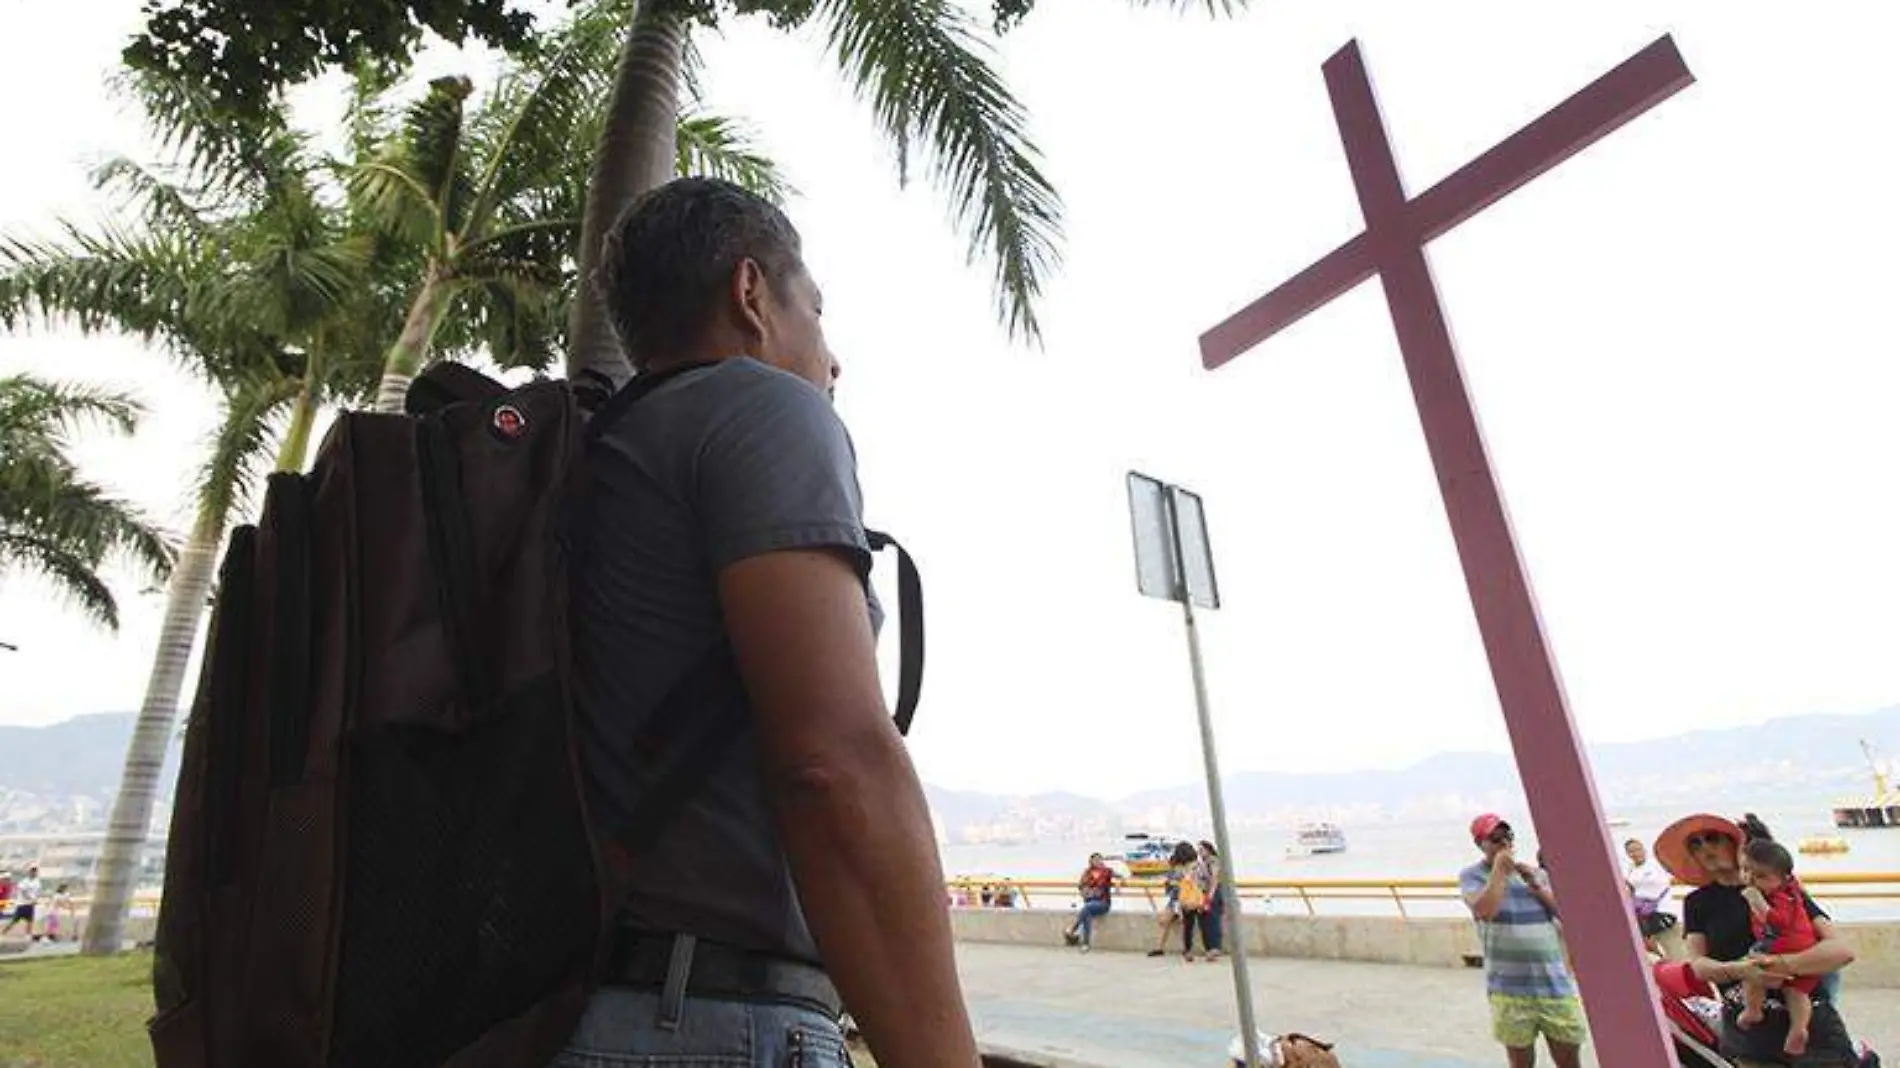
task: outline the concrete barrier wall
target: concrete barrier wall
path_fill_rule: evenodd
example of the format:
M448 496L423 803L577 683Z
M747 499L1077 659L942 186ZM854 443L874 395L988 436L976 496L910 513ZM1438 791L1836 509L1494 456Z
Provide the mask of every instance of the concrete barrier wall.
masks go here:
M1300 959L1357 961L1439 967L1466 967L1466 955L1477 956L1479 949L1473 924L1463 919L1409 919L1374 917L1248 916L1248 949L1251 953ZM955 936L962 941L1059 947L1073 913L1053 910L953 908L951 912ZM1842 924L1842 933L1854 944L1858 958L1847 980L1857 986L1900 988L1900 923ZM1145 952L1156 947L1158 930L1153 913L1134 909L1110 914L1095 923L1094 947L1099 951ZM1179 951L1179 928L1169 939L1168 948Z

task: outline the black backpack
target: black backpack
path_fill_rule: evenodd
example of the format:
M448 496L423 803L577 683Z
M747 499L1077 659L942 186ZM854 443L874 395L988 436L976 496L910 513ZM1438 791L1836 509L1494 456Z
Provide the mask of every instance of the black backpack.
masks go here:
M310 474L271 476L260 522L235 530L225 555L175 797L153 971L157 1012L149 1027L158 1068L510 1068L549 1062L572 1032L601 971L628 870L747 726L703 717L666 743L631 842L603 832L587 815L571 700L565 528L584 474L584 441L621 417L664 376L643 376L588 416L567 383L541 380L512 391L464 366L443 363L416 380L404 415L345 412L325 438ZM913 563L898 546L902 650L897 723L907 731L922 681L921 589ZM886 535L872 534L874 548L897 547ZM692 699L689 683L668 698Z

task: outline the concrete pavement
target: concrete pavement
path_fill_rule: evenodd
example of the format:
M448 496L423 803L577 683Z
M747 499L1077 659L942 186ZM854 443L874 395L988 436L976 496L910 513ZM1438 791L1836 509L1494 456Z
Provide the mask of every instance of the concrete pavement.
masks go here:
M1214 1068L1223 1064L1228 1043L1238 1034L1231 971L1226 962L1185 964L1178 956L1156 959L1133 953L1098 952L1086 955L1063 949L965 942L957 946L960 973L979 1034L987 1045L1055 1065L1097 1068ZM1399 965L1281 959L1251 960L1258 1019L1268 1033L1302 1032L1334 1043L1348 1068L1498 1068L1505 1059L1491 1038L1481 971ZM1900 996L1887 989L1854 989L1850 974L1843 1007L1854 1033L1889 1051L1900 1050ZM1586 1050L1586 1065L1597 1065Z

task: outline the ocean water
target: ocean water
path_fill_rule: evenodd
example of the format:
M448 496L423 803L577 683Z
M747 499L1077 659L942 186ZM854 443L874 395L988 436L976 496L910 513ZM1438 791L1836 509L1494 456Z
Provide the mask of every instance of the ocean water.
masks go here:
M1234 831L1232 844L1236 877L1285 880L1450 878L1479 857L1469 841L1466 820L1341 824L1350 846L1344 854L1292 858L1285 853L1293 828L1249 828ZM1825 886L1816 895L1840 920L1900 920L1900 829L1858 830L1833 828L1825 800L1813 805L1753 808L1790 849L1803 837L1814 835L1841 836L1851 847L1845 854L1795 856L1798 873L1891 873L1892 882L1868 889L1895 895L1881 899L1828 901ZM1025 879L1071 879L1078 875L1092 850L1115 856L1122 850L1119 840L1095 841L1044 841L1013 845L945 845L939 850L948 876L1006 876ZM1609 828L1617 843L1633 837L1650 843L1663 828L1690 810L1672 807L1613 809L1610 816L1629 820L1629 824ZM1342 914L1393 914L1393 904L1376 900L1336 900L1319 903L1319 912ZM1524 814L1503 813L1519 828L1519 856L1531 862L1536 854L1535 831ZM1461 915L1456 902L1407 902L1407 912L1416 915ZM1297 899L1275 901L1275 912L1304 912L1306 907Z

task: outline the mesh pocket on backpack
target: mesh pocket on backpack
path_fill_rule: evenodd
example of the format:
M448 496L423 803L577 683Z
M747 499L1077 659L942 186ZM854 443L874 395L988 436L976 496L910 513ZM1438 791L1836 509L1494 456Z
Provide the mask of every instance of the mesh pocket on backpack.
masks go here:
M462 733L450 735L410 728L381 730L351 741L347 870L330 1064L384 1068L436 1065L495 1025L534 1006L564 980L583 973L590 963L598 909L592 859L568 752L568 730L558 685L551 676L521 691Z

